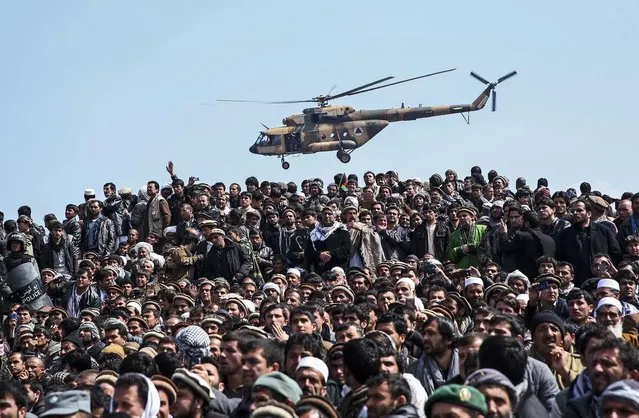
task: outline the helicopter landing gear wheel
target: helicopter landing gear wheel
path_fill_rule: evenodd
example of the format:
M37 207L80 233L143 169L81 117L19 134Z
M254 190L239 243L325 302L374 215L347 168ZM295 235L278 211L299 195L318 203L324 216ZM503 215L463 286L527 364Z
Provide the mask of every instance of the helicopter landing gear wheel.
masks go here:
M338 159L343 163L348 163L351 159L351 158L350 154L347 153L342 151L338 151L337 156Z
M282 161L281 165L283 169L285 169L286 170L290 168L290 163L286 162L287 161Z

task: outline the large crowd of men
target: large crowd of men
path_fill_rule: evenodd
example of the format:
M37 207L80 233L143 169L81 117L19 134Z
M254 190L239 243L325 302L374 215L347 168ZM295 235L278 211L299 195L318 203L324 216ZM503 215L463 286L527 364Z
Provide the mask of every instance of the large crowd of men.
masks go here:
M282 184L248 177L243 184L205 183L194 177L183 181L168 162L169 184L150 181L139 192L107 182L100 193L86 188L82 202L68 203L62 216L47 213L41 226L27 205L18 208L15 220L2 218L0 233L0 292L2 299L2 330L0 334L0 418L48 417L99 418L188 418L219 417L380 418L639 417L639 193L611 197L582 182L579 189L554 190L544 177L532 185L520 177L513 183L492 169L485 177L479 166L462 178L452 169L425 179L400 179L397 172L336 175L330 185L317 178Z

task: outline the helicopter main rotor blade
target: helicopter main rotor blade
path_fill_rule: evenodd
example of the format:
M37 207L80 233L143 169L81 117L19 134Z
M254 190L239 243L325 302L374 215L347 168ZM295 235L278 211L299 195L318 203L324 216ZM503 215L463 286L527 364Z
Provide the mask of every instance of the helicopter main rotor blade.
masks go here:
M394 78L393 76L390 76L383 78L366 84L349 90L335 95L330 95L325 98L326 100L330 100L350 95L357 92L361 92L360 90L380 83Z
M217 99L216 101L220 102L224 102L247 103L270 104L283 104L304 103L314 103L314 100L305 100L283 101L268 101L246 100L224 99ZM205 104L208 105L210 104Z
M383 85L358 91L352 94L353 95L371 91L404 83L432 76L448 72L456 70L455 68L445 70L414 77L396 82L391 83Z
M497 80L497 84L498 84L518 74L517 73L516 71L511 71L513 72L506 74L508 75L503 76Z
M485 84L487 85L491 83L489 82L482 77L477 74L473 72L471 72L470 75L478 80L484 84Z

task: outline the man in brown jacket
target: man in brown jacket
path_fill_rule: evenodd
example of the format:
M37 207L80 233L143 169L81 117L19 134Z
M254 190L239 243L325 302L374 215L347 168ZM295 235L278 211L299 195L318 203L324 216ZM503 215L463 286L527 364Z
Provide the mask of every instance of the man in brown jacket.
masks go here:
M159 193L159 183L156 181L149 181L147 184L147 194L149 198L146 208L146 212L143 221L143 227L144 237L151 233L155 233L157 236L162 237L164 229L165 228L170 225L171 217L171 213L168 202Z

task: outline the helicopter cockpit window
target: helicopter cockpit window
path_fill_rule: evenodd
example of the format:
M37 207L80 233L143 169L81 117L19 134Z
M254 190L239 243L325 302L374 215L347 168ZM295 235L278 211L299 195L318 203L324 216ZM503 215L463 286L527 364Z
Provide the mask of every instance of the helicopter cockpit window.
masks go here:
M259 146L265 146L269 145L269 137L263 132L261 132L257 139L256 138L255 144Z
M269 135L269 144L267 145L276 146L281 145L282 140L282 136L280 135Z

